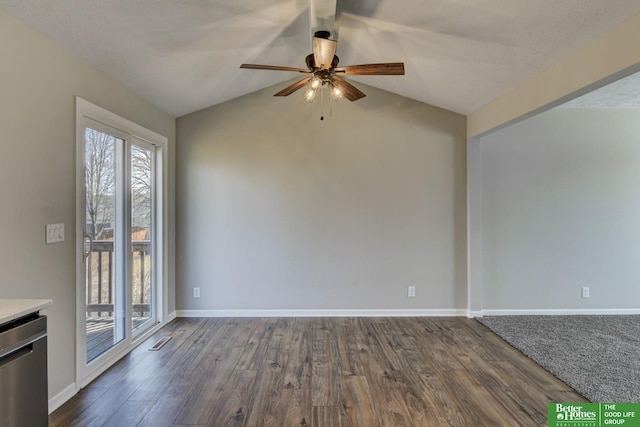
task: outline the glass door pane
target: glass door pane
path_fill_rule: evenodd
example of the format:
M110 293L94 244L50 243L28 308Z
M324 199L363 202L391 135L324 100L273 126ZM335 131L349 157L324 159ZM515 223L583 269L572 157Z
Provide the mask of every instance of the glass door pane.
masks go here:
M153 147L145 147L138 145L131 145L130 158L131 225L132 277L132 326L135 331L154 317L153 308L154 295L153 258L153 207L154 161L155 153Z
M118 184L116 173L118 168L117 154L120 150L117 145L123 146L124 140L86 126L85 131L85 222L84 232L87 244L85 248L86 334L86 362L90 362L124 339L125 335L124 309L118 301L122 301L123 287L115 279L120 268L117 241L119 230L123 225L117 214L118 206L116 191Z
M82 389L150 334L161 318L163 279L164 230L162 223L166 206L162 199L163 167L168 140L162 136L86 101L76 96L76 298L76 384Z

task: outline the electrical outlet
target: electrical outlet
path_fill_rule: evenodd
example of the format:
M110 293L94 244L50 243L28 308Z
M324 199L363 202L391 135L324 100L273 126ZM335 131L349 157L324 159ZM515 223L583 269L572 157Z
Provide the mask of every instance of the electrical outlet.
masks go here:
M590 288L588 287L582 287L582 298L589 298L590 296Z
M196 298L200 298L200 288L198 287L194 287L193 290L193 297Z
M408 297L413 298L416 296L416 287L414 286L408 286L408 290L407 295Z

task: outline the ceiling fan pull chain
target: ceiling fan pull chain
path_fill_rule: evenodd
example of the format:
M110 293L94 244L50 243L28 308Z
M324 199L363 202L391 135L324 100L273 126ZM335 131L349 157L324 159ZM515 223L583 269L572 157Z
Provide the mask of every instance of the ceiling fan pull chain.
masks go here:
M320 90L321 100L321 115L320 120L323 121L324 119L324 91L323 89L324 85L322 85L319 90Z

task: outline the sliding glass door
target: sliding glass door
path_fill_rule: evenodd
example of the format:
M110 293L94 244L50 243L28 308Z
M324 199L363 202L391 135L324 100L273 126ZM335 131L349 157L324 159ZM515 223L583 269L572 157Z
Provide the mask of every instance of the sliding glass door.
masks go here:
M78 270L78 383L82 386L129 350L136 340L158 323L158 301L162 288L157 286L161 260L156 259L163 249L158 239L162 229L158 187L159 165L158 145L84 114L78 115L77 167L77 194Z
M83 253L85 274L84 283L86 298L85 318L86 332L86 363L89 363L121 342L125 338L126 318L126 256L122 251L123 245L122 236L126 228L124 210L125 197L121 194L124 180L122 159L126 142L125 136L101 124L88 122L84 129L84 193L85 215L82 220L84 240Z

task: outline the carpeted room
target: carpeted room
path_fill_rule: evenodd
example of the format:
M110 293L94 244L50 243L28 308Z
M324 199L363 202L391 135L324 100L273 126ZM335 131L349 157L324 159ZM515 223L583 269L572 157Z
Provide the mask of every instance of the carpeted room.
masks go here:
M640 402L640 366L638 362L640 351L640 315L521 315L519 316L491 316L480 319L482 323L564 382L593 402Z
M640 111L638 92L634 87L640 75L634 74L593 92L481 139L482 185L475 188L482 193L483 310L485 317L482 322L564 381L593 401L637 401L640 380L639 347L637 340L640 308L637 261L640 250L640 230L637 219L640 214L640 189L637 185L640 176L637 115ZM502 318L495 315L521 315Z

